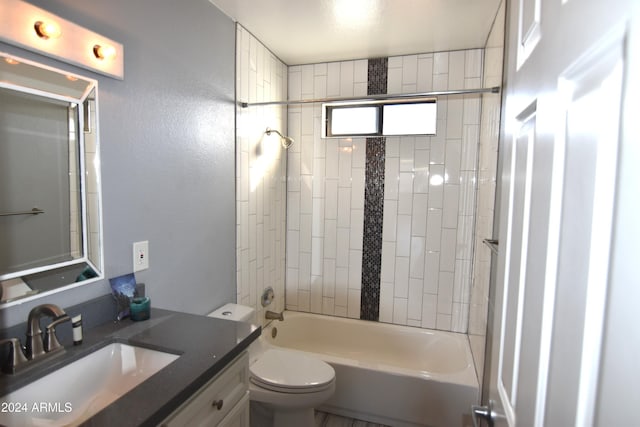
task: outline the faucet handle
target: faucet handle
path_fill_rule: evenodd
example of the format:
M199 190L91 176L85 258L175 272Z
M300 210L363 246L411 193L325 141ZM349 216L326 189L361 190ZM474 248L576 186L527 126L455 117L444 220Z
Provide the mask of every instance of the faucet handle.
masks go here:
M58 317L53 321L46 327L46 333L44 343L44 349L47 353L63 348L59 342L57 338L55 329L59 324L72 320L68 315L64 314L64 315Z
M9 356L6 362L2 367L2 371L6 373L11 374L15 373L17 368L24 364L26 364L28 361L24 354L21 344L18 338L10 338L6 339L0 340L0 346L6 343L10 343Z

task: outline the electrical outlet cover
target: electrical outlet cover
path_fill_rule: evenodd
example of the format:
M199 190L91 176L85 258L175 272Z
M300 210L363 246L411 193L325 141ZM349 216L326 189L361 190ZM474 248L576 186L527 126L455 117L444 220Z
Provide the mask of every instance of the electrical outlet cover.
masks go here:
M149 268L149 252L148 241L142 241L140 242L135 242L133 245L133 272L144 270Z

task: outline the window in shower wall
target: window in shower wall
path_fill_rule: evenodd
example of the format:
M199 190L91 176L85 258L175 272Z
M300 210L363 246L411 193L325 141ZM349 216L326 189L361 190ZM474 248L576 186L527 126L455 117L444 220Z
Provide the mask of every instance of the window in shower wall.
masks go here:
M323 104L323 121L322 138L338 138L362 136L390 136L413 135L435 135L436 131L437 106L435 98L427 99L405 99L378 101L368 101L353 103L333 103Z

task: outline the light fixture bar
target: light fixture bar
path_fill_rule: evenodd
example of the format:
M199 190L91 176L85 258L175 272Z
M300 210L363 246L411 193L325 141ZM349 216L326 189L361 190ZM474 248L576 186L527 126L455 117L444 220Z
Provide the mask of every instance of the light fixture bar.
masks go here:
M246 108L254 106L281 105L293 105L317 103L339 102L358 101L370 101L395 99L414 98L418 99L426 97L443 96L471 94L492 93L500 93L501 87L497 86L489 88L484 88L438 91L404 94L394 94L368 95L348 97L321 98L300 100L280 101L274 101L250 103L241 101L239 104L242 108Z
M57 59L107 76L122 80L124 76L124 56L123 45L117 42L30 4L20 0L0 0L0 40L7 43ZM113 52L109 58L106 54L101 57L93 51L97 45L103 53L108 50Z

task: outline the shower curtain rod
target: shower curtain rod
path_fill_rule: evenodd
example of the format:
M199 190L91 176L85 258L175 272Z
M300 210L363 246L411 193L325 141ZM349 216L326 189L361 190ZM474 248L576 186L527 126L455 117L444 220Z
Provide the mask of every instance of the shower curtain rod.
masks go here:
M406 98L415 98L439 96L490 93L499 93L501 88L498 86L488 88L469 89L455 90L438 91L404 94L391 94L371 95L347 97L322 98L286 101L275 101L248 103L249 102L239 102L240 106L244 108L255 106L280 105L291 105L317 103L331 102L354 101L380 100Z

